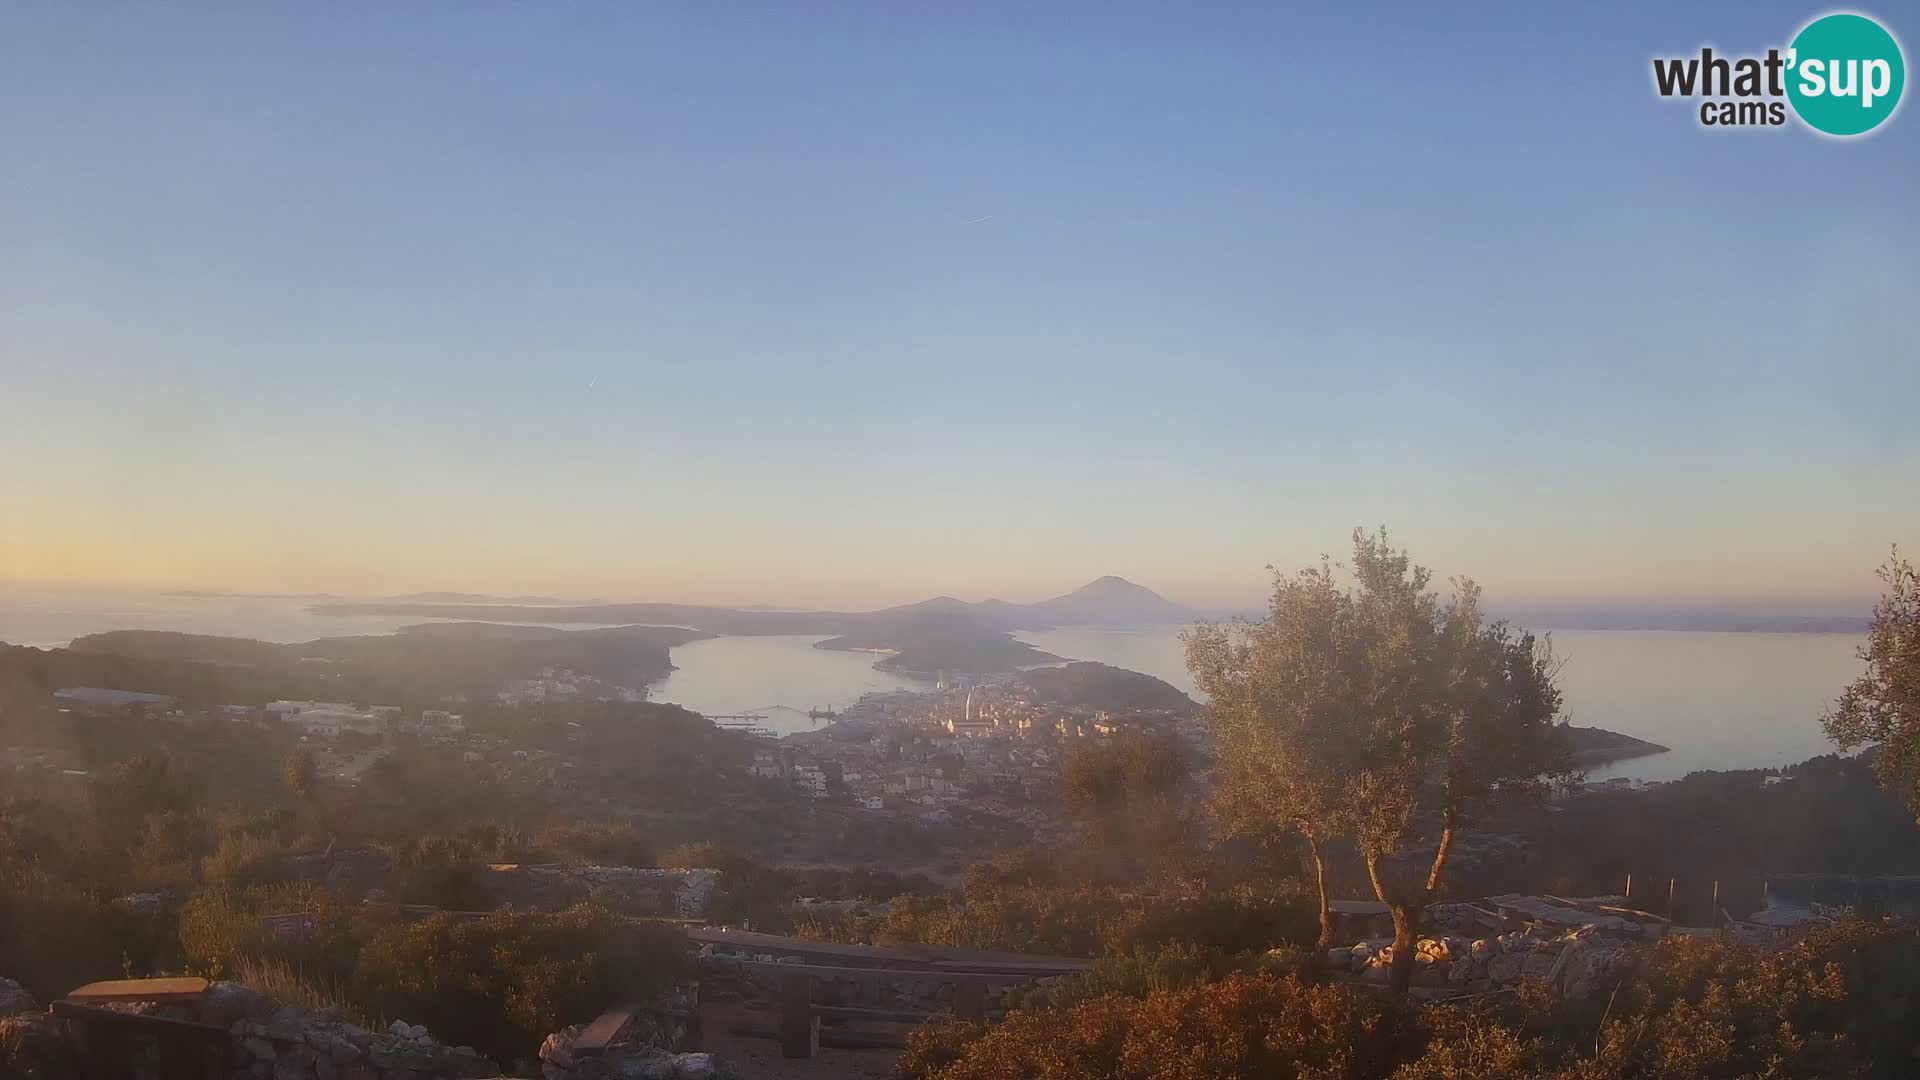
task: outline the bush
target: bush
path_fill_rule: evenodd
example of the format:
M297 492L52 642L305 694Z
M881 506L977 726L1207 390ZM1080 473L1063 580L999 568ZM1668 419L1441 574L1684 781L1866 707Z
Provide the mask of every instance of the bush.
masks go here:
M546 1034L568 1024L587 1022L612 1003L654 997L691 970L686 937L675 928L620 918L601 908L583 905L555 914L499 911L483 919L464 921L443 913L420 922L389 927L372 938L361 953L355 997L370 1013L425 1024L441 1041L474 1046L503 1063L532 1056Z
M625 823L569 823L550 825L534 837L533 844L536 849L550 854L559 861L638 867L654 866L654 848L649 838L634 825Z
M235 830L224 835L215 849L202 863L201 876L211 889L237 891L284 882L291 876L284 851L271 837Z
M1101 958L1086 973L1028 993L1018 1002L1022 1008L1070 1008L1090 1000L1113 995L1141 998L1157 991L1171 990L1213 982L1240 966L1233 958L1217 950L1207 950L1188 944L1172 944L1153 950L1142 948L1129 955Z
M179 914L178 933L184 962L191 972L213 978L229 977L249 961L271 961L287 965L309 978L338 983L348 978L354 970L358 950L355 906L339 895L312 884L281 884L239 889L208 887L192 895ZM310 928L284 932L262 922L264 916L306 916Z
M228 975L230 979L268 996L278 1002L294 1004L312 1013L328 1015L365 1027L373 1027L368 1018L349 997L339 981L303 970L287 960L248 956L241 956L235 960Z
M1235 974L1220 982L1154 992L1141 999L1113 996L1092 1000L1065 1011L1016 1011L1000 1024L984 1029L962 1023L931 1025L912 1034L898 1065L902 1080L996 1080L1011 1076L1037 1080L1162 1080L1209 1080L1245 1077L1311 1076L1319 1080L1357 1080L1382 1077L1419 1050L1420 1036L1414 1015L1366 992L1343 986L1310 986L1293 979Z
M56 998L89 981L121 976L130 944L122 940L120 921L98 898L50 876L34 864L0 865L0 975L19 981L42 1002Z
M1317 909L1308 897L1293 891L1271 896L1242 888L1223 894L1188 894L1093 885L990 885L986 876L970 875L970 885L962 894L931 898L897 897L887 915L873 919L816 919L796 929L805 937L876 944L926 943L965 948L1088 957L1120 956L1177 945L1234 953L1309 943L1317 936Z
M1911 924L1855 921L1767 956L1729 941L1674 939L1651 951L1645 970L1601 1001L1552 1002L1536 989L1471 1008L1436 1003L1416 1012L1350 984L1311 986L1293 977L1235 974L1218 983L1178 985L1201 974L1177 953L1099 967L1084 988L1113 991L1063 1008L1015 1011L998 1027L932 1025L912 1035L899 1067L905 1080L952 1080L1012 1076L1052 1080L1221 1080L1244 1076L1311 1076L1321 1080L1814 1080L1828 1077L1885 1080L1913 1075L1915 1031L1920 1031L1920 996L1912 992L1913 971L1920 970L1920 929Z

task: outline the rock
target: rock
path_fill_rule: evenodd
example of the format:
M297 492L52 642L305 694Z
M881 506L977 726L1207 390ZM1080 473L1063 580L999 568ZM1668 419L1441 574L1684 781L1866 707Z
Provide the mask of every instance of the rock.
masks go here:
M1469 948L1471 957L1476 961L1482 963L1496 952L1496 947L1494 943L1486 939L1475 939Z
M396 1020L388 1027L388 1032L393 1035L404 1039L411 1037L411 1026L401 1020Z
M17 982L0 977L0 1018L40 1011L37 1002L27 990Z
M273 1043L263 1038L251 1037L244 1040L243 1044L247 1053L257 1060L271 1062L277 1059L277 1051Z
M1558 957L1555 953L1539 950L1525 954L1523 962L1523 974L1530 976L1545 976L1551 972Z
M538 1056L541 1061L565 1069L571 1068L576 1062L570 1048L582 1029L580 1025L573 1025L556 1032L549 1034L539 1047Z
M1326 959L1329 967L1336 970L1348 968L1351 964L1352 948L1333 948L1328 950Z
M1504 952L1491 958L1487 965L1487 978L1495 984L1505 984L1514 982L1520 977L1525 963L1525 957L1517 953Z
M313 1071L317 1080L337 1080L338 1069L331 1056L317 1056L313 1063Z

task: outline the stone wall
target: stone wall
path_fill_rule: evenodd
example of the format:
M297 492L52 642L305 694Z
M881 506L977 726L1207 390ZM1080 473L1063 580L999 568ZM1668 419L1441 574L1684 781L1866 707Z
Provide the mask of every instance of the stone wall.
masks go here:
M1467 992L1482 992L1510 987L1526 978L1549 980L1564 997L1577 1000L1614 983L1635 965L1642 945L1612 937L1593 926L1557 933L1534 928L1490 937L1471 938L1448 935L1417 940L1414 986ZM1389 941L1374 940L1329 950L1327 960L1333 972L1346 971L1364 981L1383 984L1388 981L1395 948Z

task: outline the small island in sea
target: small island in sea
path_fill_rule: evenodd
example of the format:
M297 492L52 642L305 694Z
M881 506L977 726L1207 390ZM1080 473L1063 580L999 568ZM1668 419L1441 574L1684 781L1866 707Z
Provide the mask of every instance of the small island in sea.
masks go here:
M1566 725L1564 730L1574 766L1583 768L1669 752L1669 747L1597 727L1581 727Z

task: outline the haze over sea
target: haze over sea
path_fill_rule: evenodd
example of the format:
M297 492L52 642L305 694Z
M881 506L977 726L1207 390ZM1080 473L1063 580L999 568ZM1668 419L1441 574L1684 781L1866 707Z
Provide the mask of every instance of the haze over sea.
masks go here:
M1862 635L1625 630L1555 630L1552 635L1556 653L1566 661L1559 677L1572 723L1605 728L1666 745L1671 752L1592 769L1590 778L1674 779L1694 770L1777 767L1830 751L1818 724L1819 713L1863 667L1856 655ZM116 629L155 629L290 642L333 636L389 633L406 624L429 621L416 616L327 616L308 612L312 598L189 596L111 591L2 588L0 592L0 640L16 645L59 646L78 636ZM759 713L779 732L805 730L808 708L844 707L871 690L924 688L928 684L874 669L872 654L815 650L816 635L709 638L671 650L678 671L651 688L652 697L706 714ZM1124 629L1070 627L1015 635L1048 652L1074 659L1095 660L1153 675L1193 693L1175 626Z

